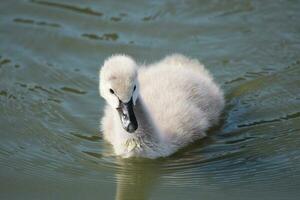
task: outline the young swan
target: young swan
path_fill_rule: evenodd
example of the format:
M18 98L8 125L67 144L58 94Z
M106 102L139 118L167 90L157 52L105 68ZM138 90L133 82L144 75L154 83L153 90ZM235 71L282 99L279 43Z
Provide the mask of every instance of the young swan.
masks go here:
M183 147L195 140L206 136L205 131L217 122L224 105L223 93L216 84L211 76L201 63L194 59L190 59L182 55L174 54L165 58L159 62L146 66L138 67L137 63L130 57L126 55L115 55L105 60L100 72L100 94L108 103L105 108L104 115L101 122L104 138L112 144L116 154L123 157L145 157L152 158L168 156Z

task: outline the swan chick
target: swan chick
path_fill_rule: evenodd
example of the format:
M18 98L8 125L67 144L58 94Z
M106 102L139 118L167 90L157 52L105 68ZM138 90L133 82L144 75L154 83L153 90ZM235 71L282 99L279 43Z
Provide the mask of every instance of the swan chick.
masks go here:
M134 59L126 55L114 55L106 59L100 71L100 78L99 85L100 95L106 100L106 104L103 117L101 121L101 126L105 140L111 143L116 154L122 157L143 157L154 158L167 156L175 152L179 149L196 140L206 136L206 130L217 123L222 110L224 106L224 100L223 93L215 82L210 74L199 61L195 59L191 59L179 54L174 54L164 58L160 61L146 66L139 66Z

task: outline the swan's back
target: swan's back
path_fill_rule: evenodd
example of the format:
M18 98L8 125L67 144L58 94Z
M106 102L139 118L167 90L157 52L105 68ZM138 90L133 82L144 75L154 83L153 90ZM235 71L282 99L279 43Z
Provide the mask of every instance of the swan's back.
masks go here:
M208 71L196 60L189 59L181 55L176 54L167 57L161 61L152 65L140 68L138 77L140 84L140 93L141 97L144 101L147 108L151 114L155 123L161 131L162 137L172 143L180 143L182 146L191 141L205 136L205 130L217 122L224 105L224 101L222 92L214 82Z

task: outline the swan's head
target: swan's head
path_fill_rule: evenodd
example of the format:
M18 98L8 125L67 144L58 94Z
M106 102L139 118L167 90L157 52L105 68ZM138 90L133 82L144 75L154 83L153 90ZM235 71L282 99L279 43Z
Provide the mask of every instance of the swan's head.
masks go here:
M138 126L136 118L133 109L134 106L138 97L138 87L139 89L137 78L137 65L135 61L131 57L124 55L114 55L107 59L104 63L100 71L100 83L99 88L101 96L105 99L110 106L117 110L120 116L121 123L124 129L128 132L132 133L136 130Z

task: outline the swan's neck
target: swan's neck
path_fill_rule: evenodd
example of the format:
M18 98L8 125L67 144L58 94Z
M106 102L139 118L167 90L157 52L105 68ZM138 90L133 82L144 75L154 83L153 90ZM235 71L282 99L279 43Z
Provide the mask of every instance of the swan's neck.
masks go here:
M135 154L146 154L152 151L156 151L159 141L159 136L160 136L158 128L155 125L141 97L139 97L136 102L136 104L134 107L134 111L137 121L138 125L138 129L133 133L128 133L123 129L117 112L115 114L115 123L119 124L115 128L114 132L117 139L117 144L113 145L117 154L121 155L128 154L128 156Z

